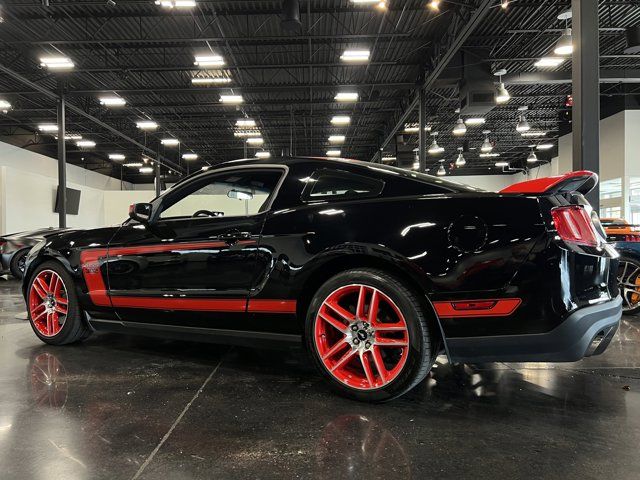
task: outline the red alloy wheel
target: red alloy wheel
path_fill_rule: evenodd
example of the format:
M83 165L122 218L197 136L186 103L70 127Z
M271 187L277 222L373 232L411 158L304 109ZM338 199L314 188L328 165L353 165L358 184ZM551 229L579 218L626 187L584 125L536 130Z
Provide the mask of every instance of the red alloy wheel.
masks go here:
M53 337L59 333L66 319L68 311L68 297L66 288L62 279L59 274L51 270L43 270L37 274L32 283L29 295L29 309L32 323L40 334L46 337Z
M324 366L333 377L349 387L361 390L374 390L385 386L397 378L406 363L409 349L409 335L406 321L401 311L389 297L379 290L367 285L356 284L341 287L330 294L321 305L315 320L314 331L314 340L317 351Z

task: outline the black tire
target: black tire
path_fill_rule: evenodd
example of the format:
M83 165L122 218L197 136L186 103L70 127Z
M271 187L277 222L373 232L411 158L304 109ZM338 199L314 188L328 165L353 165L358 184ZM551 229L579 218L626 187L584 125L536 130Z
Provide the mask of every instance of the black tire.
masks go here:
M399 279L382 270L370 268L360 268L340 273L330 279L317 290L310 304L305 323L305 339L307 348L315 366L336 392L354 400L376 403L389 401L406 393L424 380L433 365L438 352L439 337L434 329L434 323L426 300L420 301L419 296ZM406 324L408 336L408 342L406 362L395 378L379 388L353 388L334 376L324 364L319 352L316 339L316 324L319 310L332 293L354 284L374 288L390 299L400 311Z
M619 284L620 292L623 298L623 314L632 315L640 313L640 284L640 259L626 256L621 256L619 260L619 269L617 277ZM638 286L634 289L639 292L636 294L628 288L634 284ZM626 286L622 284L622 276L624 273Z
M10 269L11 273L14 277L18 279L22 279L24 275L25 269L25 264L26 258L29 252L29 249L24 249L15 253L11 259L10 264Z
M63 345L75 343L83 340L87 338L91 335L92 331L87 324L84 318L83 312L80 308L73 278L71 276L60 263L53 261L47 261L37 267L30 278L27 293L27 309L29 322L35 334L45 343L52 345ZM52 336L43 335L35 326L29 306L32 293L32 286L35 279L41 272L49 270L57 273L61 278L64 283L68 304L66 317L58 333Z

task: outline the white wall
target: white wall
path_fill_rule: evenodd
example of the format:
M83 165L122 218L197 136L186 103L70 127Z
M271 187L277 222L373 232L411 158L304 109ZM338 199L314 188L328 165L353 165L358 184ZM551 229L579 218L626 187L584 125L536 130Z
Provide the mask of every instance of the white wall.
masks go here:
M115 225L120 224L128 218L129 206L134 203L150 202L155 196L155 190L133 190L131 191L103 191L104 201L104 221L103 225Z

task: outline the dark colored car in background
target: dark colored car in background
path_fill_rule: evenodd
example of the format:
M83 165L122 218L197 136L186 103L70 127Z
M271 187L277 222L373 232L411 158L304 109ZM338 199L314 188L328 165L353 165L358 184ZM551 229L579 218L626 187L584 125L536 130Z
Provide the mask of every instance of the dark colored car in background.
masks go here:
M180 182L148 204L131 205L130 219L121 226L60 234L38 244L29 255L23 290L33 331L43 342L59 345L80 341L96 330L147 334L250 345L266 341L303 341L319 371L334 389L354 399L383 402L404 394L425 378L438 354L446 353L452 362L523 361L573 361L603 352L618 328L622 311L616 276L619 255L608 242L595 214L583 196L597 184L597 175L586 171L517 184L499 193L485 192L424 174L364 162L307 158L285 158L274 161L246 160L223 163Z
M610 218L600 220L607 235L608 241L611 242L621 255L618 273L618 278L619 286L623 300L623 311L628 314L636 314L640 312L640 226L630 224L623 219Z
M8 273L21 280L25 270L25 260L30 249L39 242L48 236L62 232L67 229L46 228L16 233L0 236L0 275Z

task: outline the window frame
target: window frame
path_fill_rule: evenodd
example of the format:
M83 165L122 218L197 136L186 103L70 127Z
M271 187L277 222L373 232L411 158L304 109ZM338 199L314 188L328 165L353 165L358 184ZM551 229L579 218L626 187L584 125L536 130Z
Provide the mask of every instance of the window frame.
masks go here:
M186 221L191 221L195 219L216 220L250 218L259 216L270 211L277 196L289 172L289 168L285 165L270 164L260 165L233 166L212 170L206 171L181 185L175 189L170 189L152 201L153 210L151 222L156 222L161 221L165 222ZM165 211L164 205L175 197L179 197L182 191L192 188L194 182L198 183L199 187L172 203L169 208L188 196L198 191L198 189L212 183L216 177L234 172L269 171L280 170L280 177L274 188L259 212L249 215L239 215L216 217L175 217L161 218L163 211Z
M307 182L302 191L300 199L304 204L320 202L341 202L352 201L362 199L368 199L380 197L384 191L386 184L385 180L345 170L324 167L316 170L309 176L310 181ZM329 196L324 198L312 198L311 193L315 183L323 174L327 174L346 178L355 176L370 181L375 182L380 184L380 190L376 193L370 193L354 196L350 198L342 198Z

